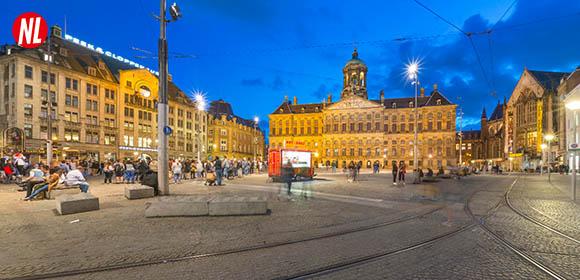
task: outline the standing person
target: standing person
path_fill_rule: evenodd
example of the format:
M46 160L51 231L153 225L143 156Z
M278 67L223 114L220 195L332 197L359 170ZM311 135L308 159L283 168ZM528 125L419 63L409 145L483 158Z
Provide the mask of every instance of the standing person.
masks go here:
M114 170L114 168L111 162L109 162L111 161L107 162L103 169L103 171L105 176L104 180L104 184L108 184L107 183L111 184Z
M145 160L143 159L142 159L139 164L137 168L138 170L138 178L137 178L139 182L143 179L143 177L147 172L149 170L149 166Z
M75 169L71 170L66 176L65 183L66 186L78 186L81 190L82 192L87 193L88 193L89 184L87 183L85 178L83 175L83 171L85 171L85 167L81 165L77 165L79 166Z
M231 168L231 164L230 160L228 160L227 156L224 156L224 161L222 162L223 168L223 175L226 181L227 179L228 181L229 173L229 172Z
M125 169L124 165L118 160L117 161L114 165L114 170L116 179L116 183L118 184L123 182L123 178Z
M218 187L222 185L222 173L223 171L222 162L219 157L216 157L215 161L214 162L214 167L216 175Z
M360 170L362 166L362 162L360 160L356 165L355 181L356 180L357 180L360 174Z
M197 169L195 160L192 160L190 164L190 177L191 179L195 179L196 177Z
M182 167L183 170L182 177L185 180L189 179L187 177L190 172L190 165L191 163L187 160L183 162Z
M347 182L348 180L348 179L352 179L353 183L355 181L356 167L356 163L355 165L354 161L351 161L348 166L348 171Z
M393 181L393 185L397 185L398 168L397 162L396 161L392 161L392 169Z
M331 166L332 164L332 173L336 173L337 162L334 160L333 159Z
M125 180L127 184L132 183L130 184L134 184L135 178L135 167L132 161L130 159L124 162L126 163L124 165L125 169Z
M403 182L402 183L404 186L405 184L405 180L406 166L404 162L402 160L399 165L399 183Z
M196 176L199 178L200 178L204 177L202 175L204 171L204 167L203 163L199 160L198 159L196 166L197 172Z
M17 171L17 175L20 176L24 176L25 174L25 167L26 163L22 156L21 156L17 158L16 157L14 165L16 166Z
M182 165L179 160L175 160L177 161L174 161L171 167L171 168L173 175L174 182L177 184L181 184L182 166Z
M288 160L288 161L284 166L283 171L285 181L287 185L287 192L288 196L291 196L292 195L291 190L292 182L294 174L294 170L292 166L292 164L290 160Z
M57 166L58 168L63 170L63 174L66 175L70 170L70 169L68 165L65 160L62 160L60 164Z

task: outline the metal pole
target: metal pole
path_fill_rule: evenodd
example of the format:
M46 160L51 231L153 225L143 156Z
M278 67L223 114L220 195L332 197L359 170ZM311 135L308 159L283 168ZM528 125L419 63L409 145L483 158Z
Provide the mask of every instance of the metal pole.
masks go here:
M201 145L201 116L201 112L198 107L198 118L199 126L197 130L197 140L198 144L197 149L197 157L198 161L201 161L200 153Z
M460 135L459 143L460 141L459 150L460 150L459 157L459 165L461 168L462 164L462 119L463 113L461 109L460 110L460 118L459 116L460 122L460 130L459 137Z
M572 197L573 201L576 201L576 177L577 169L576 156L576 152L572 152L572 167L573 165L572 173L573 171L572 178ZM577 112L575 109L573 112L574 119L573 120L574 125L573 136L574 140L573 143L577 143L577 137L576 139L577 131Z
M158 183L160 195L169 195L169 182L168 175L169 169L168 165L167 144L167 137L164 132L164 128L167 126L168 96L167 92L168 90L167 78L168 74L167 69L167 55L166 26L166 21L165 17L166 13L166 0L160 0L160 28L159 51L159 92L158 115Z
M48 110L47 121L47 140L46 144L47 166L52 167L52 156L53 158L52 149L52 106L51 83L51 67L50 63L51 57L51 34L49 34L48 39L48 43L47 72L47 82L48 86L47 99L48 106L47 112Z
M418 98L417 94L418 84L418 75L419 74L415 73L415 98L414 102L415 107L414 114L415 112L414 121L414 174L414 181L415 183L419 183L420 181L418 169L418 154L417 156L418 148L418 130L417 126L418 122Z
M551 140L548 140L548 172L548 181L551 182Z

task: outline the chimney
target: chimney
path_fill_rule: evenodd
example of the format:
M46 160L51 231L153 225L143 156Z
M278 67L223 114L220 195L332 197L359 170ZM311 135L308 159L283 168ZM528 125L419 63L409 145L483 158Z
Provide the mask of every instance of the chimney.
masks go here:
M424 91L425 91L424 87L421 87L420 90L420 97L424 97Z
M384 92L382 89L380 92L380 100L381 106L384 102Z
M293 101L296 106L297 102L297 98L295 95L293 100L295 101Z
M323 101L323 108L327 107L326 106L326 99L321 100Z
M51 34L49 35L54 36L60 38L62 38L62 30L58 25L54 25L50 27Z
M285 101L283 102L287 103L288 101L288 97L289 96L285 95Z
M331 94L328 94L328 103L332 103Z

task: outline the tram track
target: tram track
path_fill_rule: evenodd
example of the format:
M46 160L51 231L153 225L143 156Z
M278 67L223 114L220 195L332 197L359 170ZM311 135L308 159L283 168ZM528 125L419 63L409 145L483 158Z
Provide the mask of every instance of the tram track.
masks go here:
M362 232L389 226L424 217L434 213L443 209L445 207L433 207L435 208L417 214L404 217L390 221L378 223L353 229L344 230L327 234L320 235L312 237L300 239L246 247L201 254L196 254L178 257L168 257L136 262L82 269L63 271L51 273L40 274L21 276L1 279L8 280L26 280L47 279L74 276L86 274L104 272L154 265L178 262L212 257L216 257L254 251L269 249L278 247L331 238L354 233Z

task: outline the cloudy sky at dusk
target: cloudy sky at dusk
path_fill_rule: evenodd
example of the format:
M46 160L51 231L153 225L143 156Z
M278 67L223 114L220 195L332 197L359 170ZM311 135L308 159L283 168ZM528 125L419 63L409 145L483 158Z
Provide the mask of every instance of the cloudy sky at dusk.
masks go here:
M368 98L376 99L384 89L386 98L413 95L413 89L403 76L404 64L413 58L421 58L423 64L419 79L429 92L436 82L440 91L465 111L466 127L477 129L483 105L491 113L498 101L509 97L524 67L535 70L570 72L580 65L579 44L580 0L545 0L516 2L499 23L498 21L514 1L510 0L470 1L451 0L447 1L425 0L421 2L466 33L473 33L492 30L490 34L485 33L468 37L412 0L398 1L274 1L180 0L183 19L168 25L169 50L176 53L194 55L198 58L170 58L169 69L175 83L184 91L203 90L211 100L224 99L233 105L235 113L245 118L260 117L262 128L267 128L267 116L288 96L297 96L299 103L319 102L329 94L338 101L342 87L342 67L350 59L355 39L360 57L368 66ZM158 1L141 0L113 1L88 1L23 1L0 10L0 44L12 44L11 24L21 12L36 12L43 16L49 25L64 26L66 16L66 33L157 70L157 60L134 58L145 54L132 50L132 46L156 52L160 24L150 15L159 11Z

